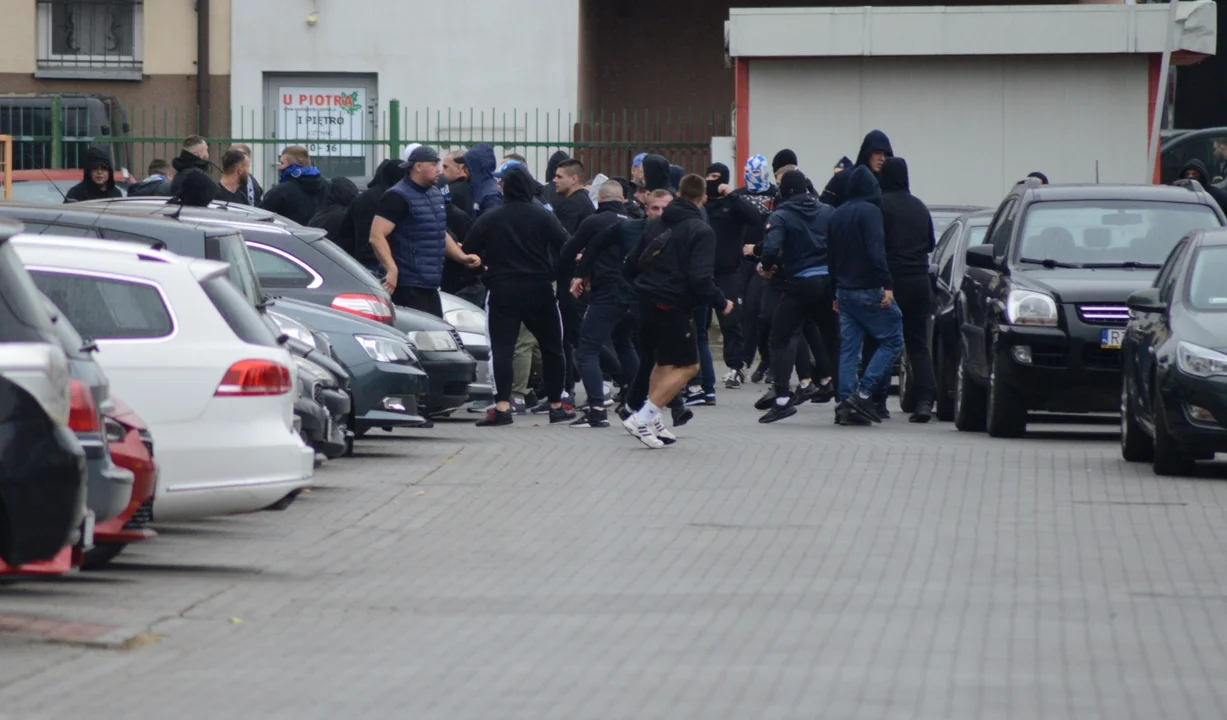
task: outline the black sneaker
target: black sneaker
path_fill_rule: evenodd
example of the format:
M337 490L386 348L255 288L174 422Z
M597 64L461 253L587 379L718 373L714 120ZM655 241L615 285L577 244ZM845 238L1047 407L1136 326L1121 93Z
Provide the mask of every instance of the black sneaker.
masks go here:
M618 406L615 412L621 420L625 421L633 412L623 400Z
M694 416L693 411L685 407L679 408L671 408L671 413L674 427L681 427L690 421Z
M743 371L739 369L730 369L724 377L725 389L738 389L743 385L745 378Z
M534 390L530 390L524 395L523 401L527 407L531 408L535 407L540 403L540 399Z
M763 395L755 401L754 407L756 410L765 411L769 409L775 402L776 394L773 388L772 388L765 391Z
M874 406L873 401L869 398L863 398L855 392L845 400L845 404L851 409L868 419L876 423L882 423L881 417L877 414L877 410Z
M767 424L790 417L796 414L797 410L794 404L790 403L784 405L774 404L764 415L759 418L759 423Z
M875 402L874 409L880 421L890 419L891 414L884 399Z
M930 422L932 418L932 403L929 401L919 401L915 410L909 418L909 422L922 424Z
M832 401L836 395L836 388L833 380L818 385L818 393L812 398L811 402L817 404L823 404Z
M491 407L484 418L476 422L476 427L493 427L510 425L514 423L513 414L510 409L506 411L499 411L496 407Z
M706 396L702 389L694 390L688 388L683 391L683 404L687 406L696 406L706 404Z
M760 365L751 375L751 383L758 384L763 382L767 369L765 365Z
M794 392L790 401L790 405L794 407L809 401L818 396L820 392L818 385L812 382L808 385L804 386L799 386Z
M869 426L873 422L845 404L840 405L836 411L835 420L835 424L849 426Z
M576 419L576 413L573 407L565 403L558 408L553 408L549 410L549 422L552 424L564 422Z
M605 410L601 410L590 409L569 425L572 427L577 428L609 428L610 424Z
M529 405L531 414L548 414L550 411L550 402L547 398L534 405Z

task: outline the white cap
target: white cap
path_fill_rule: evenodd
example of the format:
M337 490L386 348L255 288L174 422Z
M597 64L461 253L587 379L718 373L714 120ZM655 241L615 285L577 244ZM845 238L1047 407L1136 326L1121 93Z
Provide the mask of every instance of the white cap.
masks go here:
M421 143L412 143L405 146L402 151L400 157L401 163L406 163L410 155L416 148L421 147Z

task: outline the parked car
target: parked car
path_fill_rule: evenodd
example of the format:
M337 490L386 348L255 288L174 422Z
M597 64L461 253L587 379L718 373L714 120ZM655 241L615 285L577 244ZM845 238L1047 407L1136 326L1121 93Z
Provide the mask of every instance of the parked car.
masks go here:
M170 216L177 210L177 206L166 206L169 198L153 196L127 196L119 198L110 198L86 201L77 206L112 205L127 210L140 211L146 209L151 216ZM226 212L237 220L267 222L288 227L299 228L306 227L289 218L261 208L243 204L220 201L213 201L208 207L214 210Z
M158 443L162 479L152 508L155 521L186 519L259 510L292 497L310 484L315 454L294 431L292 359L247 300L226 277L227 265L213 261L181 257L138 244L22 235L12 240L40 289L69 317L76 328L99 344L98 359L116 391L147 421Z
M1122 345L1124 364L1120 386L1121 446L1123 459L1136 462L1151 461L1157 475L1190 475L1197 459L1213 459L1216 452L1227 452L1227 230L1191 232L1176 245L1151 287L1134 292L1128 299L1130 316Z
M59 342L68 359L72 377L70 394L71 402L69 426L75 433L85 453L87 465L87 506L94 514L96 523L108 520L118 515L127 505L131 497L135 477L131 472L116 465L112 460L104 430L104 411L110 409L110 388L108 378L91 355L98 350L95 344L82 338L68 320L51 301L43 297L44 308L50 317Z
M940 238L949 226L958 218L964 215L990 209L978 206L935 205L928 208L933 222L935 238Z
M459 336L462 348L476 360L475 380L469 384L469 393L468 400L479 404L493 402L494 391L491 374L489 341L487 337L487 317L484 309L452 294L440 292L444 320L455 329Z
M86 471L84 450L68 426L71 402L69 361L58 342L37 290L14 249L11 238L20 227L0 221L0 466L5 470L0 475L0 560L10 568L53 558L74 542L92 543L92 522L85 509Z
M266 314L276 326L279 333L284 333L292 339L286 345L295 356L301 395L295 403L295 412L302 420L302 433L305 442L325 457L337 458L352 450L353 433L349 426L352 403L348 388L350 379L349 373L325 352L318 352L314 333L311 328L282 313L271 311Z
M327 339L315 338L315 347L322 350L325 341L331 354L351 375L349 390L352 398L352 413L350 426L359 438L373 428L416 427L428 423L422 412L431 385L415 349L404 334L383 324L311 303L285 298L274 300L270 310L291 318L325 334Z
M85 552L82 567L87 570L103 567L121 553L129 544L149 540L158 534L149 526L152 520L152 505L158 485L158 468L155 460L153 439L145 422L118 397L112 396L105 412L105 430L111 457L116 464L134 474L134 483L128 504L119 514L109 520L95 524L93 548Z
M1216 202L1194 181L1179 186L1077 185L1046 186L1032 180L1014 187L994 215L986 244L972 246L966 251L967 269L962 280L958 314L962 318L954 422L961 431L987 430L993 437L1018 437L1025 433L1028 411L1073 412L1116 412L1119 408L1121 344L1129 314L1125 302L1132 291L1148 286L1175 243L1190 230L1222 226L1226 221Z
M935 378L935 411L939 420L953 421L955 376L962 319L958 314L958 298L965 269L967 247L984 243L993 214L990 210L964 214L953 221L941 236L931 257L930 273L935 287L931 299L929 325L929 346ZM907 413L915 402L910 366L905 353L900 384L901 403Z

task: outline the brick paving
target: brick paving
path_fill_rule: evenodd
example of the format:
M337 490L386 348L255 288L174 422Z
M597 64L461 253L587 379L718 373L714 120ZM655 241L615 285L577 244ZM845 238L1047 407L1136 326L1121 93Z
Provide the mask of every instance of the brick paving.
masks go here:
M481 430L457 422L363 442L354 461L330 463L318 473L320 486L285 511L172 526L147 546L130 548L110 571L0 587L0 615L125 628L149 640L116 650L50 645L0 633L0 717L475 718L1227 718L1226 466L1205 466L1196 479L1171 480L1119 460L1113 426L1044 426L1025 440L1003 441L957 433L949 423L915 427L898 418L876 428L836 428L828 406L808 406L786 422L761 427L749 405L762 386L720 394L721 407L700 409L677 447L649 452L619 429L580 431L521 418L512 428Z

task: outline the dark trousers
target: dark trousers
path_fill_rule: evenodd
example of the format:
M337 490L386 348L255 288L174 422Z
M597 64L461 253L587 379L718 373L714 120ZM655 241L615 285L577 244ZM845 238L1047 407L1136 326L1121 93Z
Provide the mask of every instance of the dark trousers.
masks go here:
M935 398L935 378L930 349L928 345L928 325L932 292L932 281L928 275L912 275L893 278L895 300L902 314L902 328L904 343L913 379L913 386L918 402L932 402ZM862 366L866 368L878 344L872 338L867 336L862 354ZM876 402L885 402L890 389L891 379L889 373L873 395Z
M632 308L632 314L635 330L632 337L638 357L638 369L629 390L625 394L625 402L630 409L636 411L643 407L648 398L651 376L656 364L655 356L650 347L645 346L642 337L638 334L637 315L637 308ZM669 408L679 408L683 407L682 397L680 393L669 402Z
M576 358L590 408L598 409L603 407L604 396L601 363L601 351L603 346L611 340L617 354L620 374L618 378L620 384L627 385L632 382L638 370L639 358L632 341L634 322L628 307L617 302L616 298L609 299L594 297L590 302L580 327Z
M699 351L699 373L689 384L700 384L705 394L714 394L716 379L714 365L709 344L709 331L711 320L711 307L704 305L696 309L692 315L695 327L697 344Z
M742 329L743 325L744 295L745 287L743 275L738 272L716 275L715 280L716 284L727 299L734 301L734 309L728 316L724 315L717 310L716 319L720 327L723 340L723 361L729 369L741 369L745 366ZM709 307L706 326L710 326L710 315L712 311Z
M753 367L756 352L762 355L761 362L767 363L767 349L764 343L760 343L760 320L763 292L766 282L756 271L753 265L746 263L741 272L745 279L745 290L743 299L741 336L744 340L741 347L743 367Z
M583 307L577 299L569 293L569 288L564 288L560 282L558 297L558 307L563 327L563 346L566 362L565 361L566 374L564 380L564 388L573 395L574 386L579 376L575 353L578 344L580 323L583 315Z
M547 283L535 282L531 283L506 283L489 289L486 302L488 330L490 335L496 401L506 401L510 399L514 378L513 361L516 343L522 325L536 338L542 357L542 372L547 395L551 403L561 402L565 371L562 324L553 287Z
M820 379L834 376L831 348L838 342L838 318L833 309L834 287L829 276L815 276L810 278L790 279L785 282L772 322L770 340L771 364L777 396L790 394L790 383L794 362L798 366L797 374L799 379ZM813 366L807 369L801 359L808 360L809 348L814 351Z
M441 319L443 315L441 301L438 289L422 288L406 286L398 286L392 295L393 305L404 307L428 313Z

